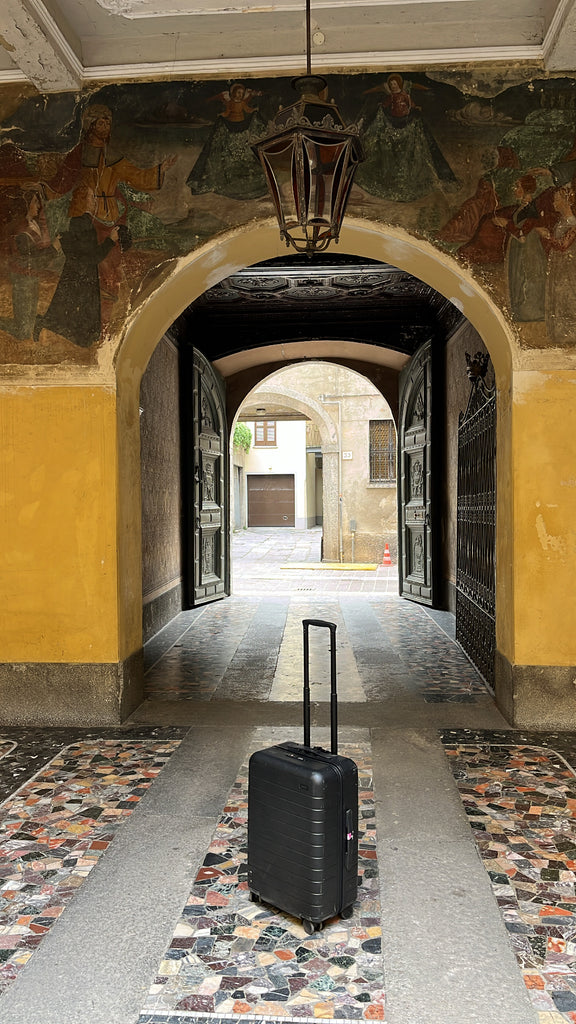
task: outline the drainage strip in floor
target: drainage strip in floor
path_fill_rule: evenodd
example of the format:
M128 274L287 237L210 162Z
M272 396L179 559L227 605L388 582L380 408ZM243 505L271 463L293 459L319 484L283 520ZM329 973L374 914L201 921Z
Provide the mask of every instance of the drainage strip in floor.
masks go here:
M326 923L322 931L307 935L300 921L250 901L246 878L247 766L243 766L231 791L207 853L137 1024L178 1024L192 1018L199 1024L244 1020L298 1022L325 1020L351 1021L384 1019L384 983L381 958L381 933L373 790L369 744L345 744L341 752L355 760L359 770L359 891L352 918L345 920L335 919Z
M0 994L15 979L112 841L121 825L132 812L179 744L180 740L103 740L99 738L70 744L43 766L0 806ZM14 742L6 742L5 755L14 747Z
M518 743L480 742L453 742L445 738L445 749L482 859L489 874L494 895L499 906L539 1024L576 1024L576 775L561 753L547 747Z

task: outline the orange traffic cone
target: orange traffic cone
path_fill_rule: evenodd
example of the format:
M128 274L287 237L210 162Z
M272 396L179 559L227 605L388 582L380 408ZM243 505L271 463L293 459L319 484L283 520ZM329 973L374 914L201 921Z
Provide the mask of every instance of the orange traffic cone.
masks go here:
M385 543L384 554L383 553L382 566L391 566L392 564L388 543Z

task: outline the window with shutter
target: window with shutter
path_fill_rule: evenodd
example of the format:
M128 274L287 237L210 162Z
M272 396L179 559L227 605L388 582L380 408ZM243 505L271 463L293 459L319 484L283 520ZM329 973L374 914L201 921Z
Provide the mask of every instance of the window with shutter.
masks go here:
M276 446L276 421L255 421L255 431L254 442L255 446Z

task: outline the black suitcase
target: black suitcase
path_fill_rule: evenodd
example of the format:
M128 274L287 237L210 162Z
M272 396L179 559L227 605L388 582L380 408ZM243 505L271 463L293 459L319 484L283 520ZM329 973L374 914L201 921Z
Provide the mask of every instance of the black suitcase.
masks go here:
M337 754L336 635L336 624L307 618L303 621L304 657L304 744L287 742L253 753L249 763L248 813L248 884L253 901L262 901L301 919L308 934L322 927L322 923L333 916L350 917L357 894L358 875L358 775L355 761ZM309 626L327 627L330 631L331 702L331 752L310 745Z

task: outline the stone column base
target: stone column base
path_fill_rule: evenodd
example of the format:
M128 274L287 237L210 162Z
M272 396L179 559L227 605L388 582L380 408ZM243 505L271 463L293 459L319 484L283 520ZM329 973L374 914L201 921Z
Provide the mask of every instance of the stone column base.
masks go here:
M0 664L0 724L6 726L112 726L120 724L143 700L143 658L141 649L123 662L106 664L68 663L28 663Z
M569 731L576 730L576 668L572 666L545 666L513 665L498 651L495 662L495 696L498 707L511 725L529 730L556 730Z

